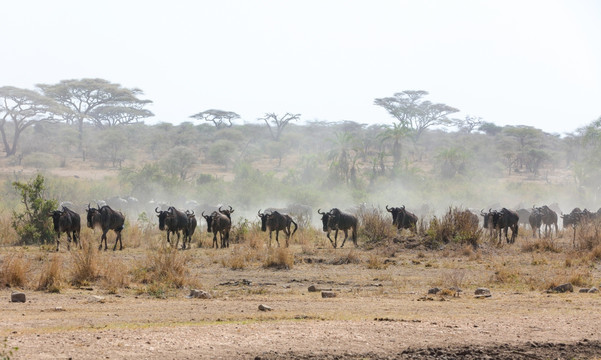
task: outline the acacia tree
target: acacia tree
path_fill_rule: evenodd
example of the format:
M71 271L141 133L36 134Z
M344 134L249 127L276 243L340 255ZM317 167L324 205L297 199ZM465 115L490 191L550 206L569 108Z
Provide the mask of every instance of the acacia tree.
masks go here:
M63 115L65 122L78 125L79 139L79 148L82 149L83 135L83 124L87 121L98 127L114 126L120 124L128 124L153 115L150 111L143 109L152 101L139 99L138 95L142 95L142 90L135 88L130 89L103 79L93 79L87 78L78 80L64 80L55 85L42 84L36 85L43 93L68 109Z
M482 117L477 117L466 115L464 119L453 119L452 122L455 126L457 126L459 130L468 133L466 134L471 134L475 130L479 128L483 125Z
M284 128L288 125L290 121L294 121L300 118L301 114L295 114L287 113L280 117L274 113L266 113L264 117L258 119L265 121L273 140L278 141Z
M386 111L400 122L401 126L410 130L413 141L417 143L425 130L430 127L440 125L446 126L452 122L448 119L448 115L458 112L459 110L445 104L439 103L433 103L423 98L429 94L427 91L419 90L407 90L402 92L396 93L391 97L381 98L376 98L373 104L383 107Z
M190 118L211 122L219 129L227 127L232 127L232 120L240 118L240 117L237 113L233 112L214 109L209 109L190 116Z
M48 122L54 120L54 116L62 111L60 107L51 99L35 91L26 89L22 89L10 86L0 87L0 133L2 137L5 152L7 157L15 154L20 136L25 129L39 122ZM9 140L9 133L12 129L12 139Z

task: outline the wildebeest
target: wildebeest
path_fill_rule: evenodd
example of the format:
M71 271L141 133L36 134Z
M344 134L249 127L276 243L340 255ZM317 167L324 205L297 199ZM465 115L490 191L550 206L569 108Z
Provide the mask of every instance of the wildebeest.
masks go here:
M565 214L561 215L563 221L562 226L566 228L571 225L573 229L573 245L575 248L575 241L576 229L577 225L593 220L596 216L596 213L592 213L586 209L582 210L576 206L569 214Z
M516 238L518 234L518 229L519 215L514 211L505 208L501 208L503 209L499 212L498 222L499 230L499 244L501 241L501 230L504 230L505 235L507 243L511 244L514 243ZM508 238L508 228L512 229L512 234L511 239Z
M324 224L324 229L327 233L327 236L334 248L337 248L337 239L338 231L341 230L345 233L345 237L341 245L341 249L343 247L348 237L348 230L351 229L351 237L353 242L356 247L357 245L357 234L358 220L356 216L354 215L342 212L337 208L332 208L328 213L327 220L327 224ZM335 230L335 238L333 242L329 235L331 230ZM323 216L322 219L323 222Z
M186 214L187 216L188 222L186 230L184 234L184 240L183 249L187 248L186 247L186 239L188 243L188 248L191 248L191 240L192 236L194 233L197 226L197 221L195 216L194 211L190 211L186 210Z
M286 214L282 214L277 211L267 212L261 213L261 210L259 208L258 215L261 219L261 230L266 232L269 228L269 247L271 247L272 232L275 231L276 233L276 242L280 248L279 237L279 231L283 231L286 236L286 247L290 246L289 245L289 240L296 231L298 227L297 223L292 219L290 215ZM293 223L295 227L291 233L291 226Z
M386 210L392 214L393 220L393 224L399 229L410 229L414 234L417 230L417 225L418 217L414 214L406 210L404 205L400 207L394 207L390 208L386 204Z
M539 239L541 236L540 232L540 228L542 224L542 213L539 208L533 207L532 211L530 213L528 220L533 232L533 237L536 237L537 230Z
M483 218L483 228L489 230L489 237L496 237L495 231L500 231L499 223L500 213L499 211L490 209L486 212L482 209L480 214Z
M180 236L180 230L184 235L184 243L182 249L185 249L186 237L188 226L188 217L186 213L176 209L175 207L171 206L165 211L159 211L157 206L155 211L159 220L159 230L167 232L167 242L171 245L170 238L170 233L173 233L177 235L177 240L175 244L176 249L179 242Z
M335 236L337 236L337 234L338 230L330 228L329 226L329 222L330 214L327 212L323 212L319 209L316 211L321 215L322 227L323 231L326 232L326 235L329 240L334 248L336 247L333 241L330 237L330 233L333 229L336 232Z
M204 212L201 214L207 222L207 232L213 232L213 245L215 248L219 248L219 245L217 241L217 235L219 232L221 243L221 248L229 247L229 235L231 228L231 215L234 211L230 205L228 210L223 210L219 206L219 211L215 211L208 215L204 215Z
M542 222L545 226L545 236L550 235L548 236L552 237L552 225L556 226L555 227L556 232L556 236L558 232L558 227L557 223L558 219L557 213L548 206L544 205L539 208L541 212L542 216Z
M123 214L110 208L110 206L106 205L96 208L91 208L89 203L86 210L87 214L87 226L92 229L96 226L100 226L102 230L102 234L99 249L102 249L102 243L104 239L105 246L104 250L107 250L107 237L106 235L109 230L113 230L116 234L115 244L113 250L114 252L119 241L121 251L123 247L122 244L121 231L123 230L125 218Z
M80 215L71 210L65 206L62 206L62 210L55 210L48 215L53 219L54 232L55 231L57 236L56 245L56 251L59 251L60 240L60 236L63 232L67 234L67 249L70 250L70 244L72 239L77 247L78 242L81 249L80 232L81 228L80 219Z
M529 225L529 221L531 212L530 210L523 208L521 208L517 210L516 211L519 217L519 224L524 225Z

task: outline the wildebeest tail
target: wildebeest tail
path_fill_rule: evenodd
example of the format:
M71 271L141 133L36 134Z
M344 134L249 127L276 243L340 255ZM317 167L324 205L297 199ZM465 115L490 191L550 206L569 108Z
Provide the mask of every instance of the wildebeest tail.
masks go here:
M292 224L294 224L294 230L291 234L290 237L292 237L292 235L296 232L298 227L297 223L293 220L291 220Z

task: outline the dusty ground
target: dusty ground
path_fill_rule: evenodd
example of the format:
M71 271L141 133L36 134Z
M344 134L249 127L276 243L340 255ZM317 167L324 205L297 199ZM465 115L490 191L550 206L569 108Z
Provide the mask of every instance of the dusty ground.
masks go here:
M26 303L9 303L10 289L0 290L0 339L7 337L7 345L0 349L0 354L15 346L14 358L66 359L131 358L257 358L266 359L369 358L463 358L546 359L599 358L601 354L601 336L599 332L601 294L548 294L516 284L495 285L490 279L499 270L494 265L495 258L508 263L511 253L492 252L474 260L468 260L458 254L424 253L416 251L393 255L394 262L388 267L376 270L366 267L367 258L375 251L356 250L355 256L361 259L358 264L332 265L332 260L350 250L316 249L312 255L304 255L297 249L297 262L291 270L264 269L260 264L249 263L244 270L232 270L222 264L234 250L193 249L188 252L192 258L192 276L216 297L209 299L188 299L189 289L178 289L164 300L139 292L134 285L110 295L97 284L80 289L67 287L59 295L25 289L28 299ZM438 285L444 282L462 282L463 292L458 296L425 296L430 285ZM539 265L533 266L534 255L516 253L512 264L522 263L526 272L549 271ZM108 253L101 258L116 257L131 263L144 256L146 250L127 249L122 252ZM308 292L308 285L336 288L337 298L322 299L319 292ZM473 290L482 284L491 286L493 297L485 299L474 299ZM544 255L549 268L555 268L565 255ZM42 258L36 248L25 251L33 259ZM258 311L259 303L274 308L269 312ZM593 282L599 275L595 269L591 274ZM66 260L72 255L62 250ZM93 295L103 296L101 303Z

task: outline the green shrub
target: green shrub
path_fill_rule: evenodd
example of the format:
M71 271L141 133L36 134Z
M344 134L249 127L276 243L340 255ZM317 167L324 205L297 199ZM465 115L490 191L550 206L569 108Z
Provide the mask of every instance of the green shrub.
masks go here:
M18 234L19 244L43 244L52 242L55 238L55 234L52 228L52 221L48 214L58 207L56 200L46 200L45 195L46 187L44 183L45 179L40 173L32 181L25 183L16 181L11 184L20 194L21 201L25 207L25 212L19 212L13 209L12 221L12 225Z

